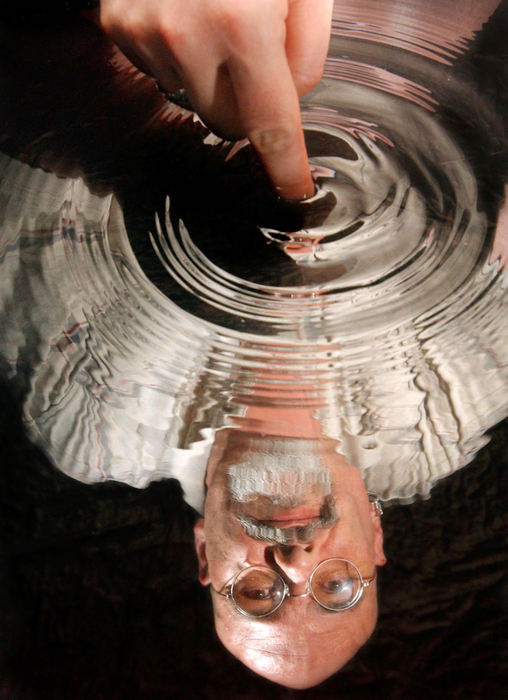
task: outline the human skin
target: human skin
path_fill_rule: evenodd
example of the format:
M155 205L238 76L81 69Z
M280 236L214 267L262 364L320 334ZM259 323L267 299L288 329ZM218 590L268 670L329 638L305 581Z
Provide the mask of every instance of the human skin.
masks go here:
M298 100L318 83L322 74L329 41L333 0L179 0L101 0L100 21L105 31L137 67L156 78L168 94L184 86L194 109L214 132L229 139L249 138L264 165L273 184L283 198L301 199L312 195L314 190L304 141Z
M385 563L381 524L375 508L369 501L359 471L346 463L343 457L336 452L334 440L312 440L332 478L332 491L339 515L339 522L330 528L315 530L311 540L288 546L282 546L250 537L243 530L230 503L227 479L228 470L243 460L252 443L260 437L238 429L218 431L208 466L207 479L208 490L203 517L195 525L195 540L201 583L223 593L225 584L241 569L253 565L269 566L279 572L290 586L292 595L305 592L307 579L317 564L331 557L345 558L353 562L365 578L373 576L377 567ZM277 613L262 619L252 619L238 613L230 601L212 592L216 632L226 648L251 669L275 682L294 688L307 688L319 683L342 667L368 639L374 629L377 617L376 585L374 581L364 592L358 604L349 610L335 613L324 610L310 597L286 599ZM294 449L295 441L281 437L281 441Z

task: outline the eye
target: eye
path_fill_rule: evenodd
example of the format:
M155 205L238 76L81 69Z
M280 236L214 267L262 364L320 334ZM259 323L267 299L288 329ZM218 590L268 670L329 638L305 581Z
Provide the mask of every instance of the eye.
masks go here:
M325 561L317 567L312 578L311 585L312 593L318 603L330 610L337 610L346 609L356 602L361 594L361 580L359 572L351 562L337 558Z
M281 604L284 598L284 582L274 571L263 567L249 567L238 575L232 590L232 597L237 607L245 613L255 617L261 617L269 614Z
M354 586L354 582L350 579L332 579L322 583L321 588L328 593L341 594L339 593L349 594L353 592Z
M241 593L245 597L252 600L265 600L275 596L277 592L274 586L268 587L261 587L253 588L243 587Z

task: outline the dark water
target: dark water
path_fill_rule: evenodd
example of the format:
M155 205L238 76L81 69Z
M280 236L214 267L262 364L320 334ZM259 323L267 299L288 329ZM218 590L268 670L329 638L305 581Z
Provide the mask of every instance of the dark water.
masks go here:
M85 318L95 320L86 346L96 360L93 377L105 390L93 398L114 407L163 382L168 400L148 394L145 405L155 406L149 427L174 418L168 440L177 449L191 447L203 427L220 427L252 403L252 387L262 376L266 387L259 400L270 406L302 401L296 387L305 386L305 399L318 409L329 434L341 434L352 461L368 473L396 447L399 466L418 458L419 469L436 466L427 481L393 490L375 482L385 499L425 494L437 477L465 465L485 443L483 433L505 415L506 307L497 224L506 172L505 4L480 33L446 3L408 3L395 26L384 4L344 2L336 16L325 80L302 105L310 158L318 173L321 207L311 215L275 202L252 154L217 142L198 124L169 108L152 84L121 68L109 45L83 19L56 17L46 24L10 24L2 32L1 150L5 156L64 178L81 176L94 197L113 194L123 210L130 246L103 247L82 212L69 209L69 221L81 220L89 236L84 247L75 224L62 232L67 257L50 259L48 269L73 269ZM16 404L30 396L30 434L63 469L79 456L81 481L94 481L93 468L108 469L122 442L122 428L89 441L96 403L78 398L72 434L49 447L43 430L60 426L81 378L61 372L52 385L50 372L33 393L31 372L17 366L26 383L4 391L2 489L4 660L5 698L217 697L502 697L504 467L507 460L505 423L473 464L436 485L430 501L388 508L384 519L388 563L381 575L379 625L374 637L342 673L317 689L300 693L282 690L252 675L226 653L215 638L207 593L197 584L191 534L193 515L173 481L155 482L142 491L117 484L85 486L60 475L22 435ZM24 298L27 323L43 287L27 284L11 296ZM134 348L144 357L134 376L125 381L123 358ZM380 390L375 381L389 370L397 394ZM126 481L145 487L151 469L134 474ZM37 221L34 228L54 241L54 232ZM496 3L480 3L485 21ZM337 427L337 406L349 419ZM289 362L291 376L279 377ZM40 201L52 193L42 187Z

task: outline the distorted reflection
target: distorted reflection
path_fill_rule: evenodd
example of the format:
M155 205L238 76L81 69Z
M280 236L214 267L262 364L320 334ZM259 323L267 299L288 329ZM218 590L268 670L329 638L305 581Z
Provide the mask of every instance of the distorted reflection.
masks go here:
M201 515L194 529L200 581L210 589L217 633L226 648L252 670L280 684L301 689L317 684L342 667L371 636L377 620L377 568L385 563L379 503L428 497L435 482L469 463L488 439L485 432L506 415L508 349L505 269L508 260L502 126L494 103L478 94L475 114L468 105L475 60L464 59L469 40L496 7L495 1L459 23L451 3L441 3L450 23L448 36L418 42L398 16L400 3L382 3L375 40L358 17L371 3L336 2L334 30L324 81L301 105L308 149L318 193L305 207L286 207L274 199L249 150L219 141L189 115L167 103L151 82L134 71L93 25L83 19L63 36L31 36L30 53L6 32L2 52L16 57L1 115L0 198L0 255L1 373L20 403L27 433L61 471L87 484L115 479L142 489L155 479L178 478L187 502ZM57 56L63 44L84 67L72 74L73 91L63 99L61 86L69 84L69 66L40 60L48 51ZM97 90L108 97L99 107L93 97ZM23 90L33 69L34 92Z

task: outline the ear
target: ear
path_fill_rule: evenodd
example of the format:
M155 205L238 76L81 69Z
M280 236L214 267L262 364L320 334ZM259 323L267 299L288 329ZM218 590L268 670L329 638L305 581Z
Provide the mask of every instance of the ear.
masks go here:
M204 586L209 585L211 582L208 571L208 563L206 553L206 539L204 525L204 518L199 518L194 527L194 542L198 561L199 575L199 581Z
M383 566L386 562L383 546L383 532L380 514L374 504L373 502L371 505L371 516L374 538L374 544L375 562L376 566Z

